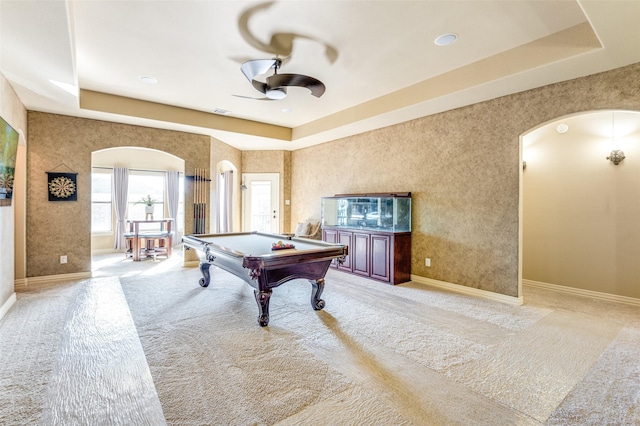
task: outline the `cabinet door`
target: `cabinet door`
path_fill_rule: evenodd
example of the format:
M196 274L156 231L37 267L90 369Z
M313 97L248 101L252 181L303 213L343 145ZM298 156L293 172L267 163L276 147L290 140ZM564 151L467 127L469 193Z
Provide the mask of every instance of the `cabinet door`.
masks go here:
M330 243L338 243L338 234L336 230L332 229L323 229L322 232L322 237L323 241ZM332 259L330 267L337 268L338 264L337 259Z
M338 243L337 232L336 230L330 229L323 229L323 241L330 243Z
M344 231L338 231L337 234L338 243L344 245L348 247L348 254L345 258L344 262L342 264L338 264L338 269L344 270L350 272L352 271L351 260L353 256L351 255L352 247L352 233Z
M370 238L370 234L353 233L353 252L351 256L353 265L353 272L360 275L369 276L370 260L369 244Z
M390 237L383 235L371 235L371 277L377 279L389 282L390 280Z

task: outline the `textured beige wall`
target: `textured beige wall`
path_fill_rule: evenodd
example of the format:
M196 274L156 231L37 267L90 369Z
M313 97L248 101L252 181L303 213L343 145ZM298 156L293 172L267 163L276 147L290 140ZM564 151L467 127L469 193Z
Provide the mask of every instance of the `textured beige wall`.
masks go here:
M281 232L290 232L291 226L290 220L291 216L291 206L286 204L286 200L290 200L291 194L291 151L268 150L266 151L242 151L242 173L278 173L280 176L279 180L280 188L280 228Z
M21 164L19 155L17 160L15 182L16 186L12 205L0 207L0 253L3 253L0 257L0 309L14 293L14 285L16 261L15 252L16 242L22 242L20 235L24 229L16 229L16 222L23 223L16 218L16 214L21 211L20 204L24 204L24 195L19 190L18 174L24 174L25 164ZM27 111L4 76L0 73L0 116L15 129L22 131L23 135L27 137ZM21 144L25 139L21 137Z
M86 272L91 271L90 194L91 153L96 150L121 146L135 146L162 150L185 160L185 172L188 176L196 168L209 169L210 137L178 132L36 112L28 112L29 139L27 154L28 169L27 174L28 197L27 202L27 277ZM62 163L77 174L78 202L48 202L46 171L66 171ZM191 230L193 218L193 187L187 183L185 194L185 228ZM59 255L68 255L68 264L59 264Z
M519 252L520 135L537 126L558 117L578 112L604 108L640 110L640 63L635 65L496 99L293 152L292 159L292 224L313 216L320 217L320 197L341 193L366 192L411 191L413 195L412 274L512 296L518 296ZM432 268L424 267L424 257L432 258Z
M528 166L523 175L524 220L523 225L523 279L631 297L640 298L640 219L640 132L630 133L628 129L640 129L640 113L617 111L615 117L618 131L624 131L623 149L627 158L617 166L605 159L611 149L609 137L613 125L611 112L605 111L564 118L560 121L569 125L569 132L562 134L556 133L556 122L543 126L525 137L523 152Z

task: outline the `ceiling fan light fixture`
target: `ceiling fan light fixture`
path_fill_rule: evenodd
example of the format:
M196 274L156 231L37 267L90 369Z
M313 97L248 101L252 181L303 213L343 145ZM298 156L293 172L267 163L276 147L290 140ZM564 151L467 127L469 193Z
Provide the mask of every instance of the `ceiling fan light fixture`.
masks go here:
M284 99L287 95L285 88L279 87L275 88L267 89L265 93L266 97L273 100L277 100Z
M282 74L278 73L281 63L281 59L262 59L246 61L241 66L241 71L254 88L266 96L258 100L280 100L287 97L287 88L292 86L305 88L309 90L312 95L319 98L323 95L326 89L323 83L315 78L299 74ZM266 82L253 78L268 71L273 68L273 74L266 78Z

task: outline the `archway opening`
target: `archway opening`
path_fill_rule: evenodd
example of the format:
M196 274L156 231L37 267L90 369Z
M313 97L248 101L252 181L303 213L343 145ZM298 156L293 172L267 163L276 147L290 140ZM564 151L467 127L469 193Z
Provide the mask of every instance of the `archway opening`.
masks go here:
M240 209L239 211L241 185L237 167L231 161L223 160L216 164L215 169L215 178L212 179L212 194L211 199L215 200L211 213L211 217L212 229L219 233L225 226L229 226L228 232L235 232L240 231Z
M144 210L140 202L142 197L151 196L155 204L155 216L169 218L169 204L167 200L167 178L168 172L178 172L179 180L179 202L175 221L176 227L173 242L179 242L184 232L185 223L184 212L184 176L185 160L163 151L145 148L127 146L104 149L92 152L92 227L91 250L93 254L122 251L114 249L114 244L116 225L116 214L113 199L113 171L115 167L128 169L130 175L128 190L130 196L127 204L127 217L132 219L135 214L141 215Z
M628 298L640 299L640 289L637 285L640 267L637 257L640 251L640 112L619 110L600 110L562 117L539 126L522 136L523 171L521 181L522 222L521 229L522 283L531 285L552 288L562 288L570 292L587 294L593 292ZM625 158L616 165L611 159L614 150L623 151Z

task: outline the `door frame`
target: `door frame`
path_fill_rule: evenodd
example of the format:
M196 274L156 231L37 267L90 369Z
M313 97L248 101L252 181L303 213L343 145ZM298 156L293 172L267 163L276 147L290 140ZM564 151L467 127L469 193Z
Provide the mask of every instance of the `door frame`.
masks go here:
M272 213L271 228L272 233L280 233L280 173L242 173L242 212L241 216L242 230L246 232L252 231L250 224L250 216L249 211L250 207L251 183L252 180L261 181L267 180L271 182L271 209Z

